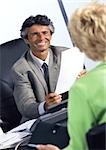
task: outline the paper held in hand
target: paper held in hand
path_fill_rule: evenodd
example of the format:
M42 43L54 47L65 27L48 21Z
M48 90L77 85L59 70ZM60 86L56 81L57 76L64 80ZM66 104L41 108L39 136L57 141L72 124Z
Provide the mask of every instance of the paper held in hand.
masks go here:
M55 92L59 94L63 93L67 91L69 91L70 87L71 87L76 79L77 75L78 77L79 72L83 70L84 60L85 57L84 53L81 53L78 48L74 47L71 49L67 50L62 53L61 67L60 70L59 78L57 84L56 90Z

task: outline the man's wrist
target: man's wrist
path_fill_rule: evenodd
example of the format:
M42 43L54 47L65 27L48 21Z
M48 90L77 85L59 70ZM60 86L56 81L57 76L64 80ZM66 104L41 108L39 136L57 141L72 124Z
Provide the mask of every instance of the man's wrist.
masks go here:
M45 107L44 109L45 105L44 107L45 103L45 100L43 103L42 101L39 105L38 110L40 115L44 114L45 112Z

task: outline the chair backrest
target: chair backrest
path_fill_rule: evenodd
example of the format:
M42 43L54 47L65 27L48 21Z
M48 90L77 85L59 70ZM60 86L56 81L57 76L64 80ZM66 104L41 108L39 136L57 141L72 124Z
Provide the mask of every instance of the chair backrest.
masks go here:
M88 131L86 135L87 139L88 146L89 150L106 150L106 123L102 123L104 124L100 124L94 127Z
M14 87L11 76L11 71L10 71L12 66L21 56L25 51L29 49L28 47L23 40L24 39L18 38L20 39L15 39L11 41L4 43L0 45L0 79L0 113L0 119L4 122L1 125L4 131L5 132L6 132L20 124L19 123L21 118L21 115L18 110L15 103L13 95L13 85Z

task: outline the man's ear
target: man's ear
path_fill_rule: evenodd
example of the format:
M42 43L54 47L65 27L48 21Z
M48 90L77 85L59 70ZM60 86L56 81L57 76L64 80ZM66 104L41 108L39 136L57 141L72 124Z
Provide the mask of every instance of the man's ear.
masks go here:
M28 39L24 39L24 42L28 45L29 49L30 47Z

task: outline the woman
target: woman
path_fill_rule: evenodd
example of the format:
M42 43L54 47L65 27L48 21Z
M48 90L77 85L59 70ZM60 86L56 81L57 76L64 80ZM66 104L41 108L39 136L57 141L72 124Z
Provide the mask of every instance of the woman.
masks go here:
M100 61L102 62L84 76L77 80L73 86L70 91L68 105L68 131L71 138L69 145L63 150L85 150L87 149L86 134L89 129L94 127L96 125L106 122L106 68L106 4L94 3L87 6L86 6L87 7L78 9L73 15L70 22L69 27L70 32L73 40L76 46L90 58L95 61ZM55 146L48 144L50 145L39 145L37 146L38 150L59 150L59 148ZM99 118L100 114L102 116Z

